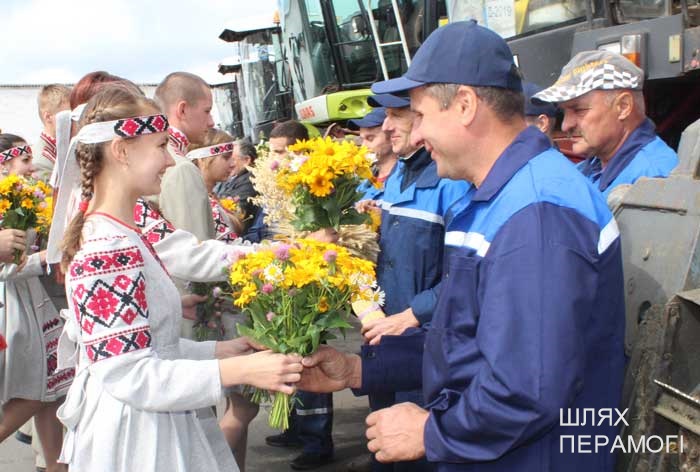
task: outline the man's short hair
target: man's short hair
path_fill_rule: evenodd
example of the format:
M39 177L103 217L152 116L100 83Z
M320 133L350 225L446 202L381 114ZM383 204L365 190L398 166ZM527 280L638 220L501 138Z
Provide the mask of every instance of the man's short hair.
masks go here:
M270 138L287 138L287 145L293 144L300 140L309 140L309 135L308 130L301 122L294 120L287 120L289 121L284 121L274 126L269 135Z
M158 86L155 91L154 97L159 106L165 111L169 110L176 103L183 100L189 105L193 105L206 97L205 91L210 88L206 81L200 77L194 74L186 72L173 72L166 76Z
M514 117L524 117L524 94L520 91L500 87L478 86L473 86L476 95L491 108L500 120L504 122L510 122ZM438 83L426 85L426 92L438 101L441 109L448 109L457 95L460 84L449 84Z
M65 85L57 84L52 84L42 87L39 93L37 101L39 114L42 119L42 113L47 112L51 114L58 112L62 104L69 104L71 89Z

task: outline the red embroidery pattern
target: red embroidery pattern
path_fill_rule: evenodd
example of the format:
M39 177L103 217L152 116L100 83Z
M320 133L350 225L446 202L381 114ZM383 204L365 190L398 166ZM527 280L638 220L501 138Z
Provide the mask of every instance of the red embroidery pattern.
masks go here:
M152 338L149 327L143 327L133 330L120 333L114 336L97 340L86 344L86 352L89 359L93 363L98 361L141 349L147 348L151 346Z
M59 390L61 385L70 384L75 374L75 370L72 368L60 370L57 374L50 377L47 382L47 388L52 391L56 386Z
M186 150L190 143L188 139L185 134L174 128L168 128L169 139L169 143L175 150L177 154L184 157L186 154Z
M44 333L48 330L56 327L61 323L61 319L59 318L55 318L47 322L42 325L42 332Z
M32 156L32 151L30 146L26 145L22 146L19 146L8 149L6 151L0 152L0 163L4 163L14 158L24 155Z
M91 335L96 327L111 329L116 325L131 326L135 320L142 318L148 318L148 306L145 293L145 279L143 274L139 271L135 277L121 273L113 279L96 279L89 288L80 282L71 291L71 296L75 309L77 319L82 329L86 334Z
M43 132L40 135L40 139L44 142L44 146L42 152L42 156L54 164L56 160L56 139Z
M70 266L69 271L70 277L74 279L79 279L90 276L103 275L135 268L143 267L144 262L141 254L136 245L132 247L88 254L84 256L74 259Z
M164 132L168 127L168 121L165 115L161 114L155 114L157 115L143 116L117 120L116 121L114 127L114 132L119 136L127 138L139 136L145 134Z
M215 228L216 239L228 243L233 242L238 236L229 225L218 202L215 198L210 197L209 199L213 217Z
M168 221L143 198L139 198L134 208L134 220L138 229L145 230L142 234L145 240L152 244L159 242L166 238L168 234L172 234L175 230L174 226Z

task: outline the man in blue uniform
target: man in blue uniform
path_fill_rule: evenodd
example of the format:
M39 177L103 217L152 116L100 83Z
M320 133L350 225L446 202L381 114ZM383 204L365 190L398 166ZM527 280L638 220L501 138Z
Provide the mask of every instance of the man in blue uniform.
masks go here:
M417 115L411 139L423 142L436 163L438 175L472 182L469 192L451 208L446 225L443 281L430 327L421 331L383 337L380 345L364 347L361 356L341 354L327 347L304 361L306 368L298 388L326 391L349 386L367 391L408 388L422 382L426 405L422 408L406 402L372 413L367 419L368 447L381 462L392 462L427 457L437 471L522 472L612 472L615 458L609 447L578 455L562 445L564 436L604 438L611 446L617 429L611 420L571 428L560 421L560 409L615 409L619 403L623 374L624 295L618 227L599 192L552 146L546 136L524 122L521 81L506 42L495 33L472 22L457 22L438 29L422 45L404 77L374 85L377 93L410 90L411 106ZM414 367L422 353L422 372Z
M373 106L386 107L386 117L381 128L389 135L393 152L399 156L398 163L386 180L379 204L382 211L379 245L380 249L377 265L377 281L387 295L383 309L388 317L369 322L362 327L365 338L370 344L378 344L383 335L399 335L409 328L422 326L430 322L437 298L436 294L441 280L444 231L444 218L449 207L467 192L468 186L465 182L442 179L437 175L437 168L428 151L419 143L413 143L410 138L415 116L409 107L410 103L407 98L386 94L369 96L368 102ZM422 405L423 400L419 385L411 390L369 394L371 409L376 410L407 401ZM427 470L427 463L423 460L416 463L389 466L374 463L373 471L391 471L414 472Z
M622 55L606 51L584 51L576 55L562 70L561 76L554 85L534 95L533 101L556 102L565 114L561 130L572 135L573 141L572 152L588 158L578 166L582 173L592 181L606 197L612 189L621 184L633 184L639 177L666 177L678 165L678 158L675 152L656 135L654 124L646 117L643 90L644 72Z
M406 98L389 94L379 94L367 98L372 107L382 106L386 108L386 116L382 129L389 134L393 150L399 157L398 162L386 181L381 199L378 203L382 210L382 221L380 231L380 252L377 264L377 281L387 295L384 310L390 316L369 323L362 328L366 339L370 344L377 344L383 335L399 335L408 328L420 326L430 321L436 301L436 287L441 279L444 226L444 218L449 207L467 192L468 186L465 182L442 179L437 175L437 167L423 145L410 141L415 115L409 108L410 101Z
M531 82L523 82L523 92L525 96L525 120L528 125L536 127L551 139L552 139L557 119L558 110L556 106L551 103L538 101L534 102L531 99L535 94L543 90L542 87Z

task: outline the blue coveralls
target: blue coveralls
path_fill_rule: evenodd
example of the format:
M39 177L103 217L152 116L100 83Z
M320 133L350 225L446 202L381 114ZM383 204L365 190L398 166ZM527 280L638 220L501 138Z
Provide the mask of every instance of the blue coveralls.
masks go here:
M647 118L640 126L633 131L603 170L600 159L593 157L578 164L579 169L590 181L596 185L606 198L610 191L615 187L622 184L633 184L640 177L667 177L678 164L679 160L675 151L656 135L654 124Z
M421 148L409 158L400 160L386 181L380 202L382 209L382 221L380 231L380 252L377 264L377 282L387 296L383 310L389 315L400 313L410 307L422 326L430 322L437 298L435 294L441 279L444 232L444 217L449 207L466 193L469 187L466 182L441 179L437 174L436 166L425 149ZM374 410L388 407L396 403L408 401L422 405L424 400L418 385L418 389L369 395L370 406ZM373 471L382 470L408 472L428 470L425 460L416 462L390 465L374 464Z
M531 126L517 137L496 162L484 182L452 207L447 227L444 277L432 322L429 328L382 339L381 345L362 347L363 391L381 391L389 387L410 388L422 381L429 417L424 432L426 455L437 471L502 472L612 472L615 456L603 447L595 454L574 454L559 445L561 435L606 435L611 446L618 429L606 422L599 426L568 427L560 425L560 409L618 408L623 377L624 298L620 245L616 224L600 194L549 142L546 136ZM422 377L413 364L423 352Z

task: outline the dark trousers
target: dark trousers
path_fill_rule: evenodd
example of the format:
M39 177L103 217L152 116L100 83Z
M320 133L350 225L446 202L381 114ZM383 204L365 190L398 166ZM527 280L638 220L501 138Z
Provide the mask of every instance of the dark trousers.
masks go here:
M311 454L332 454L334 450L332 435L333 413L333 394L321 394L302 391L297 391L297 397L299 401L295 406L290 417L290 433L298 438L303 443L303 452Z

